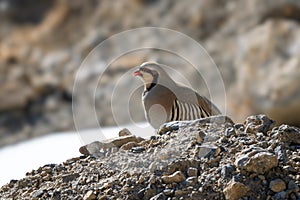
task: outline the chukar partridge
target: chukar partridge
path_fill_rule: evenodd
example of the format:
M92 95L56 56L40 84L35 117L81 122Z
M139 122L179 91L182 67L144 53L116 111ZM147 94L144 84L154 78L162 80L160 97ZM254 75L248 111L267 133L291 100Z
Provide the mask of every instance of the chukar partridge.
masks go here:
M192 89L174 82L171 78L163 68L163 65L153 62L146 62L139 66L139 68L135 71L133 75L141 78L144 83L144 91L142 97L145 114L146 118L151 125L155 128L159 128L163 123L172 121L176 121L191 120L208 117L214 115L220 114L219 109L211 102L206 98L202 96Z

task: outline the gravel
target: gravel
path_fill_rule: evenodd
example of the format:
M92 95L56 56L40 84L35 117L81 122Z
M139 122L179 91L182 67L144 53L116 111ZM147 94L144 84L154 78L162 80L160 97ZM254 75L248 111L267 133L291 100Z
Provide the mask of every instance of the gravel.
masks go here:
M1 199L83 199L87 200L98 199L232 199L243 199L247 200L262 199L299 199L300 173L300 145L298 140L300 133L300 128L285 125L275 127L275 122L264 115L251 116L242 124L235 124L227 117L219 116L192 121L166 123L158 132L156 136L148 139L136 138L127 131L120 133L120 137L109 141L90 144L80 148L83 156L70 159L60 164L49 164L27 173L25 178L18 180L12 180L0 189ZM95 148L88 148L91 145Z

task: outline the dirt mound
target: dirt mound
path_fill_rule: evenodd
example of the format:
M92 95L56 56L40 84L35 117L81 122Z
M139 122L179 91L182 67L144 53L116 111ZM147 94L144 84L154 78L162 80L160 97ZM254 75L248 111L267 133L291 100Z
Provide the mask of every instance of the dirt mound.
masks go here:
M2 198L33 199L43 199L47 198L60 199L199 199L299 199L300 174L300 128L286 125L275 127L275 122L264 115L249 116L244 124L235 124L227 117L219 116L194 121L176 122L165 124L159 131L157 135L147 139L135 137L126 131L122 131L120 137L109 141L95 142L79 148L85 156L71 159L61 164L49 164L27 173L26 177L20 180L13 180L1 188L0 193Z

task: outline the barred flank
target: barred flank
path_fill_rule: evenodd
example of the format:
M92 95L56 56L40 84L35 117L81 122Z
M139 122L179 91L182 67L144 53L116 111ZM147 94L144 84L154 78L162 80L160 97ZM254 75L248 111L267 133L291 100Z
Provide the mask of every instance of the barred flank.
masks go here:
M173 104L171 111L170 118L169 116L169 121L174 121L191 120L208 117L210 116L204 109L195 104L186 103L178 101L178 99L176 99Z

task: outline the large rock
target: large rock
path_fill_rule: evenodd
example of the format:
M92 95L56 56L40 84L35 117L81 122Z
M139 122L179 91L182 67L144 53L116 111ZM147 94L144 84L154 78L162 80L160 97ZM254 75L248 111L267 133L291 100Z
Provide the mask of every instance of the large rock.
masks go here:
M255 147L251 148L249 148L242 151L238 156L235 162L236 167L242 170L246 170L248 172L252 173L263 174L267 172L274 167L278 166L278 160L277 156L261 148Z
M250 114L264 113L274 119L278 123L300 124L300 120L298 116L300 113L300 82L300 61L299 57L300 53L300 40L298 36L300 33L300 28L298 23L287 20L267 20L262 24L253 28L247 32L239 36L237 44L237 55L235 59L235 65L237 76L237 80L228 96L230 105L229 110L236 119L241 120L246 116Z

